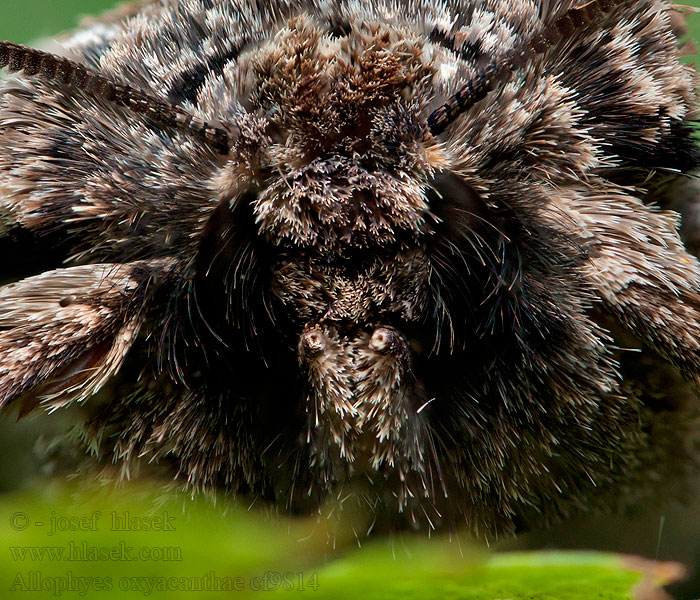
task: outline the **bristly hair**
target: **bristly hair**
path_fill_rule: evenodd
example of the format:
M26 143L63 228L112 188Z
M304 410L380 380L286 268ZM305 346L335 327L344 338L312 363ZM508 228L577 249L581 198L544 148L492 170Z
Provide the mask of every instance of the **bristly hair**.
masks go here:
M27 77L37 76L48 82L55 82L89 94L148 117L160 126L180 128L200 137L221 154L227 154L233 143L233 136L227 130L211 126L179 107L154 97L123 83L119 83L80 64L62 57L10 42L0 40L0 68L7 66L10 72L23 72Z
M679 59L688 50L668 0L454 0L269 0L154 0L133 5L63 39L68 59L0 42L0 63L15 72L0 85L0 249L23 260L2 270L9 283L0 288L0 406L25 414L40 407L52 411L80 401L86 416L84 440L102 464L120 463L122 476L156 463L191 491L245 493L293 512L312 513L328 502L372 508L376 529L459 527L490 538L592 510L609 511L654 499L653 480L668 494L700 466L697 387L700 377L700 262L691 252L700 248L700 191L692 178L700 166L693 128L698 117L697 73Z
M7 66L11 72L21 71L28 76L39 76L48 81L55 81L95 95L136 112L147 115L157 123L167 127L178 127L189 130L208 142L221 154L228 154L233 143L232 135L224 129L215 127L199 120L179 107L139 91L130 86L115 82L79 64L64 58L6 41L0 41L0 68ZM509 52L505 58L482 69L442 105L428 116L426 123L431 135L438 135L461 114L486 97L496 81L524 66L528 58L544 52L553 45L592 25L603 15L613 9L616 5L630 0L590 0L583 4L572 8L519 47ZM236 57L245 44L219 58L218 62L222 65ZM192 73L172 91L184 86L192 86Z
M617 6L631 0L590 0L585 3L571 8L549 25L519 46L508 52L504 58L478 70L476 76L471 78L452 96L441 106L430 114L427 120L427 130L435 136L441 133L462 114L485 97L492 89L494 84L508 75L525 66L528 60L590 26L594 26L599 19Z

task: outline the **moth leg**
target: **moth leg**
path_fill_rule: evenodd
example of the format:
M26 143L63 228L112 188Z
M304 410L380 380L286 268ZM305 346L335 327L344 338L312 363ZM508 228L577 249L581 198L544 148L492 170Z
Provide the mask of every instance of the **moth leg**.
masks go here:
M552 215L560 219L563 213L571 225L578 229L589 256L586 275L602 301L603 308L623 326L677 366L686 378L700 384L700 262L686 251L677 231L678 215L670 211L662 211L618 190L613 191L561 190L550 208Z
M55 270L0 287L0 409L16 398L22 398L21 416L41 402L54 409L74 401L81 401L98 391L110 376L117 372L144 323L149 301L173 265L168 259L124 264L95 264Z

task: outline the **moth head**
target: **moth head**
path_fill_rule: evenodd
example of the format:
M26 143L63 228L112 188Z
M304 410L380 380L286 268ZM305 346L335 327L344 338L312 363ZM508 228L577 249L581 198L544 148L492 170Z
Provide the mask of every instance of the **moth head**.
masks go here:
M304 15L289 20L271 41L244 52L239 59L239 69L247 74L246 83L231 91L226 103L239 103L249 111L241 120L243 131L250 127L249 144L240 144L233 151L241 150L216 179L222 190L236 190L254 180L260 191L254 205L256 222L262 235L275 245L325 246L342 241L358 247L375 239L379 244L397 240L401 231L418 232L423 226L421 214L426 208L422 187L433 169L431 151L421 140L428 99L428 85L435 69L422 58L423 39L382 23L360 22L339 26Z
M320 480L329 484L358 476L397 479L403 507L413 493L438 497L441 478L432 442L437 419L433 416L431 390L439 389L433 358L464 351L488 331L516 319L523 293L517 228L521 222L494 208L463 175L452 171L436 137L435 118L445 127L469 106L458 95L428 118L435 66L425 62L426 40L388 25L365 23L323 24L306 15L289 21L271 41L239 58L248 77L234 92L235 99L249 111L238 124L245 133L216 180L224 200L234 207L250 205L249 226L272 247L269 265L272 303L286 312L303 390L300 404L307 417L304 441ZM494 83L479 76L470 84L474 101ZM484 72L505 74L500 65ZM241 192L254 183L255 196Z

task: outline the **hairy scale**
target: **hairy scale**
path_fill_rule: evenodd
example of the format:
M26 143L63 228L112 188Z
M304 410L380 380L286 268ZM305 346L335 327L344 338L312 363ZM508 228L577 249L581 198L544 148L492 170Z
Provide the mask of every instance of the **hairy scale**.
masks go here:
M83 439L103 462L119 461L125 475L145 461L159 463L187 487L201 492L222 489L270 500L288 511L311 512L336 499L369 507L382 528L461 526L488 537L591 510L618 509L653 495L650 480L672 489L697 470L696 387L700 373L700 265L695 255L698 193L691 182L700 160L692 135L698 105L696 72L679 59L693 50L683 42L682 19L664 2L645 0L550 0L274 2L264 6L242 0L152 0L128 6L63 38L66 58L0 42L0 64L20 73L4 78L0 98L0 228L7 252L22 252L28 241L44 250L40 260L5 275L17 281L0 288L0 406L54 410L80 401L88 409Z

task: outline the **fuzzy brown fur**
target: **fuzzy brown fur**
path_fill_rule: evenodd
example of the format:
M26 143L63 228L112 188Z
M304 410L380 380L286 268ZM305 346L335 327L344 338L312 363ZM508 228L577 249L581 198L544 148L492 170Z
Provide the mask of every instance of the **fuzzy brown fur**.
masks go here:
M689 249L696 250L698 193L689 178L700 162L691 134L698 107L696 72L680 62L682 23L664 1L597 2L593 21L567 17L576 2L512 0L290 3L276 0L265 6L238 0L153 0L91 24L63 40L70 58L220 131L234 131L224 156L193 131L101 95L37 77L7 77L0 98L0 225L9 252L21 252L28 236L49 254L10 273L19 282L0 288L0 406L14 402L25 412L39 404L51 410L79 400L94 408L85 429L88 442L104 460L121 460L126 473L141 460L159 460L195 491L221 488L267 498L290 510L311 512L333 498L367 505L385 527L461 525L487 537L589 510L620 508L649 497L651 480L669 489L697 468L697 401L687 386L700 384L700 264L679 238L679 212ZM472 105L454 99L489 66L509 64ZM433 136L426 124L432 112L445 130ZM97 394L109 379L125 393ZM540 44L552 23L564 33Z

